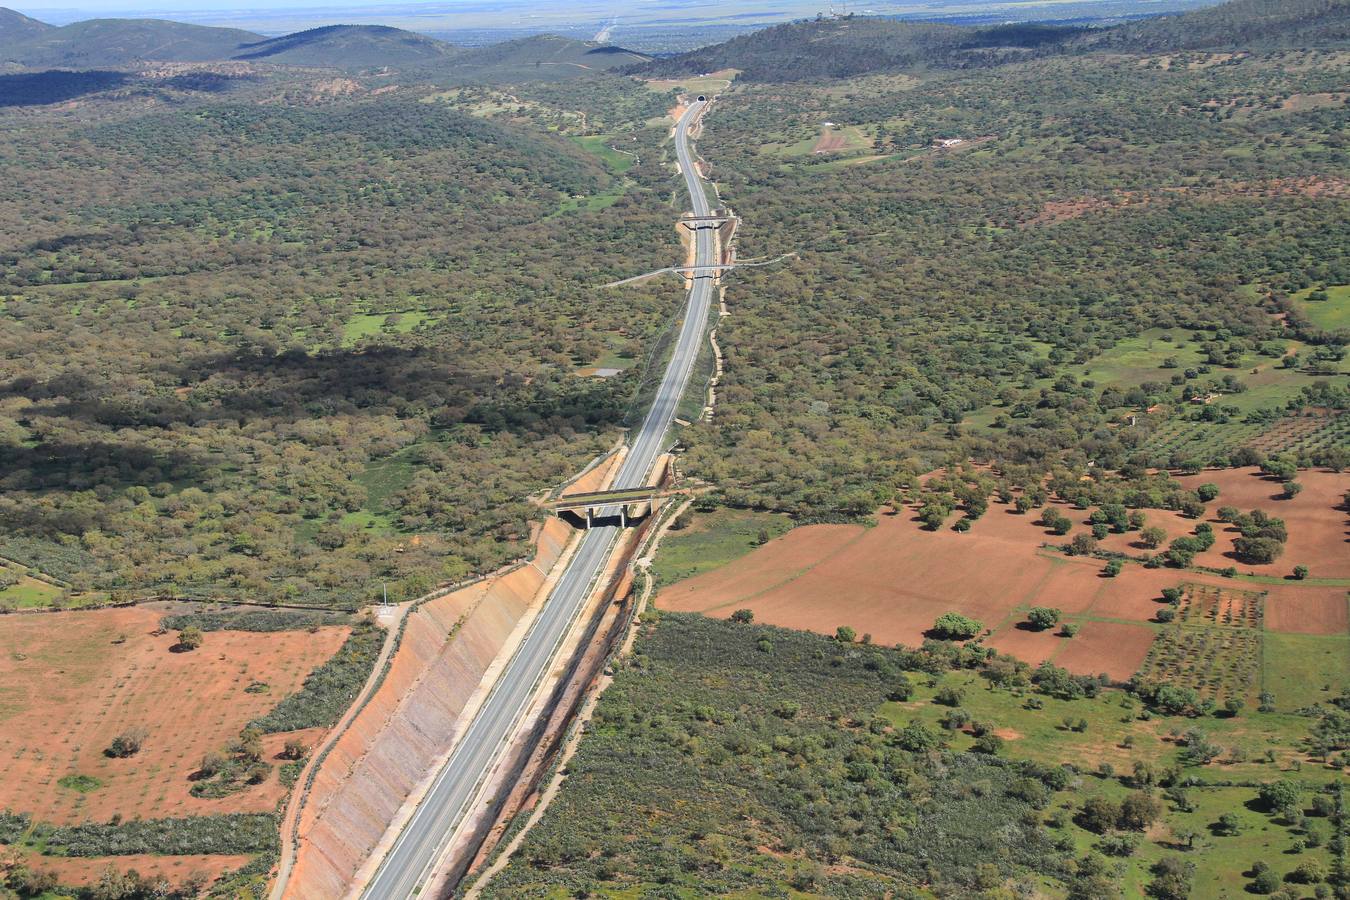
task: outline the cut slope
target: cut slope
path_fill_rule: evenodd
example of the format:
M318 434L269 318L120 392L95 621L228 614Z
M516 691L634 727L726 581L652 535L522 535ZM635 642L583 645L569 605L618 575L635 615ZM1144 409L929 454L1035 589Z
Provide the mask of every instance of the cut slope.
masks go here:
M260 35L237 29L209 27L152 19L94 19L44 31L26 40L2 47L3 60L35 67L89 68L126 65L142 61L195 62L228 59L241 44L261 39Z
M235 55L235 59L263 61L280 64L358 68L381 66L402 66L432 63L452 57L460 51L448 43L409 31L386 26L335 25L312 29L243 45Z

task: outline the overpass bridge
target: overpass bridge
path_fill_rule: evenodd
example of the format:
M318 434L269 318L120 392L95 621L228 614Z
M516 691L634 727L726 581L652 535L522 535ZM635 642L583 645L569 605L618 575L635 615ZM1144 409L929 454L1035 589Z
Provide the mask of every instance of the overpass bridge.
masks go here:
M644 487L579 493L546 501L545 505L557 514L589 529L599 524L612 524L615 519L623 529L648 518L668 497L679 495L684 492L664 489L659 486Z

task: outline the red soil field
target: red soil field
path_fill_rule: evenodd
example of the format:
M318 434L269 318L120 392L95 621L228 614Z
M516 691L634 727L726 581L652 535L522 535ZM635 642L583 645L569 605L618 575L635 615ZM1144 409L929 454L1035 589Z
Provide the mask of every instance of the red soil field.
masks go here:
M1059 655L1079 637L1067 639L1015 629L1024 608L1036 605L1056 606L1067 613L1145 621L1157 611L1161 588L1179 583L1182 573L1131 566L1117 579L1102 578L1102 561L1067 558L1038 547L1051 539L1034 521L1036 515L1017 515L996 503L967 535L921 529L909 510L878 516L877 526L810 526L798 529L721 568L672 585L656 597L661 608L726 616L741 606L754 610L757 621L826 633L846 624L884 644L918 644L936 617L950 610L973 616L997 631L990 644L1033 662ZM1147 639L1141 647L1128 641L1114 664L1082 654L1083 672L1117 671L1132 672L1147 651ZM1140 627L1148 639L1153 631Z
M810 526L798 528L730 564L667 587L655 599L660 608L726 617L739 608L750 608L759 622L829 634L844 624L882 644L917 645L938 615L951 610L979 619L994 632L987 643L1034 664L1047 659L1074 672L1128 678L1142 661L1156 631L1148 625L1161 607L1161 589L1189 582L1268 592L1266 625L1269 629L1310 633L1345 633L1350 626L1345 589L1297 583L1256 584L1215 575L1128 563L1117 578L1105 578L1102 560L1068 557L1041 544L1061 544L1086 530L1090 511L1058 506L1076 524L1068 536L1056 536L1035 523L1040 513L1017 514L996 501L968 534L922 529L910 509L879 514L876 526ZM1264 509L1286 520L1291 534L1285 557L1272 566L1237 566L1241 572L1284 576L1296 562L1310 566L1314 577L1350 577L1346 512L1337 508L1350 476L1321 472L1299 473L1306 490L1292 501L1269 500L1280 487L1253 475L1250 469L1207 473L1183 480L1191 486L1210 481L1220 486L1221 496L1209 506L1211 516L1222 505ZM1015 628L1029 606L1056 606L1081 627L1072 640ZM1197 522L1165 510L1145 510L1148 524L1165 528L1170 538L1192 532ZM1233 534L1217 523L1219 542L1196 562L1220 569L1236 563L1222 554L1231 551ZM1107 537L1102 548L1138 556L1137 532Z
M82 886L96 882L104 871L110 866L120 872L134 870L145 877L162 876L177 888L192 874L201 872L213 880L222 875L240 868L251 860L250 856L227 855L191 855L170 857L147 855L77 858L48 857L30 853L23 855L29 866L36 871L53 873L63 886Z
M1081 623L1081 629L1075 637L1064 641L1060 651L1050 660L1055 664L1074 672L1086 674L1104 673L1118 681L1125 681L1138 670L1154 639L1155 631L1146 625L1117 622L1085 621Z
M1292 500L1282 499L1280 483L1264 478L1255 467L1205 472L1178 479L1191 489L1209 481L1220 488L1219 497L1208 506L1218 539L1214 548L1197 558L1197 564L1218 567L1236 565L1240 571L1263 575L1285 576L1296 565L1306 565L1314 578L1350 578L1350 514L1342 506L1342 497L1350 487L1350 473L1303 470L1299 472L1296 479L1305 489ZM1254 565L1238 562L1230 556L1233 538L1239 536L1236 531L1212 518L1220 506L1234 506L1244 511L1258 508L1285 521L1289 535L1283 555L1272 565Z
M1345 587L1298 586L1290 584L1272 587L1265 601L1265 622L1269 630L1310 634L1343 634L1350 630L1350 605Z
M1017 622L1008 622L999 628L997 632L985 642L1001 652L1016 657L1034 666L1055 656L1060 650L1062 645L1070 640L1057 634L1058 628L1041 631L1034 631L1024 628L1019 628Z
M339 648L349 632L345 627L271 633L208 632L200 650L174 653L175 634L154 635L162 612L137 608L0 617L0 806L58 824L108 820L116 813L125 819L271 811L285 792L275 775L259 785L217 800L190 797L190 779L205 753L221 749L249 722L298 689L306 676ZM132 758L112 760L103 753L117 734L134 727L146 729L144 748ZM85 795L57 784L62 777L76 774L94 776L103 785ZM247 693L244 689L255 681L267 684L266 693ZM269 738L268 749L278 749L285 736ZM317 739L312 731L301 734L309 744Z

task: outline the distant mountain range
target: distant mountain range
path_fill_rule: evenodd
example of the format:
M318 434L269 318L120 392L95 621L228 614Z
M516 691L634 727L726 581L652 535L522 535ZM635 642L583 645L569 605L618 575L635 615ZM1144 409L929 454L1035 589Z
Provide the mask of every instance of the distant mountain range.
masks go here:
M349 69L392 68L425 70L429 76L460 82L538 78L558 80L650 61L650 57L618 47L543 35L477 48L465 48L410 31L386 26L339 25L316 28L272 38L244 30L203 26L153 19L94 19L56 27L0 7L0 63L29 68L112 69L150 62L209 62L237 60L281 65Z
M658 59L618 47L544 34L471 49L395 27L337 24L270 38L247 31L150 19L95 19L56 27L0 7L0 66L40 69L118 69L148 62L208 62L236 60L270 64L351 70L384 68L412 70L435 81L451 83L568 79L613 69L639 75L672 76L735 68L746 81L798 81L922 67L951 68L996 65L1029 57L1106 50L1130 52L1271 47L1350 46L1350 0L1233 0L1218 6L1106 27L1067 27L1026 24L975 27L858 16L832 17L773 26L674 57Z

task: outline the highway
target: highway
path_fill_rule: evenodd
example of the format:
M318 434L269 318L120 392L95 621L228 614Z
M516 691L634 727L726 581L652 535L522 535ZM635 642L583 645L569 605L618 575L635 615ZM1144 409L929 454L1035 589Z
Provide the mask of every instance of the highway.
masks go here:
M551 668L561 642L599 576L620 530L617 526L597 526L586 533L572 559L493 688L362 894L368 900L405 900L414 896L463 820L468 807L498 757L510 741L536 687ZM688 297L681 330L651 408L632 441L629 452L611 488L624 489L645 485L657 458L666 448L669 427L698 355L711 306L713 274L695 275ZM687 132L707 104L701 100L692 103L676 125L674 146L695 215L709 216L710 208L695 168ZM710 266L716 263L713 228L696 230L696 265Z

